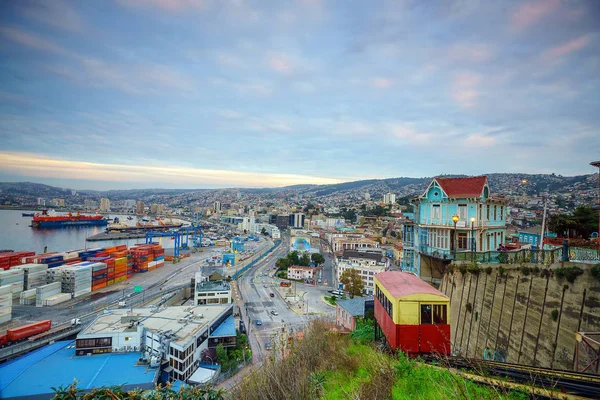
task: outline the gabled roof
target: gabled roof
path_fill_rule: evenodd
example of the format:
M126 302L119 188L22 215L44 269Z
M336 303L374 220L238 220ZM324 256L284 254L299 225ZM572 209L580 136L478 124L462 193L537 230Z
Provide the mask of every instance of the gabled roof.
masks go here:
M410 273L397 271L387 271L376 274L375 277L384 288L389 291L394 298L401 298L409 295L422 294L427 294L439 296L449 299L444 294L416 276Z
M479 177L455 178L433 178L440 186L449 198L457 198L480 197L487 183L487 176L477 176Z
M336 305L344 309L353 316L364 316L365 310L365 302L369 300L373 300L373 296L367 297L356 297L353 299L339 300Z

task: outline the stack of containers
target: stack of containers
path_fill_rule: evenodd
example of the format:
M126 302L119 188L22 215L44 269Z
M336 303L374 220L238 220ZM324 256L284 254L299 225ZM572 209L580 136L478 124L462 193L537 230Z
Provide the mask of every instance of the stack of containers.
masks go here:
M48 256L40 259L39 263L43 264L47 264L49 269L57 267L65 264L64 258L63 254L53 254L55 255Z
M122 282L123 281L127 279L127 261L128 261L127 257L120 257L114 259L114 283Z
M22 305L35 305L36 303L36 289L34 288L32 289L26 290L22 292L21 291L20 299L19 303Z
M136 247L130 249L130 253L132 257L132 269L134 273L144 273L148 271L148 258L149 250L141 248L136 246Z
M91 266L92 270L92 280L91 284L92 284L91 290L94 291L106 287L107 279L107 264L98 262L94 262Z
M43 300L43 306L54 306L54 305L62 303L71 299L71 294L69 293L60 293L50 296L49 296Z
M165 250L159 244L158 248L154 247L154 258L157 263L156 266L158 268L164 266L164 264Z
M49 284L37 287L36 290L36 306L41 307L45 305L45 300L50 298L54 299L55 295L61 294L61 282L54 282Z
M0 324L6 322L10 321L12 318L12 287L8 285L0 286Z
M0 270L7 270L14 266L20 265L24 263L26 258L30 257L35 255L35 252L19 252L7 251L0 253Z
M41 263L41 260L49 257L57 255L59 253L54 252L50 252L48 253L44 253L35 255L35 254L25 257L24 263L29 263L27 264L34 263Z
M11 270L22 270L24 273L24 290L29 290L45 284L47 283L46 278L46 272L48 269L48 264L24 264L22 265L11 268Z
M63 292L67 293L71 293L73 297L78 297L84 294L90 293L92 289L92 267L93 263L81 263L76 265L65 267L64 270L65 277L63 279Z
M79 257L79 252L77 251L72 251L70 252L65 252L64 255L64 260L66 264L71 265L82 261Z
M24 271L16 269L12 269L4 271L0 271L0 283L4 286L11 286L11 299L17 299L20 297L20 293L24 290Z

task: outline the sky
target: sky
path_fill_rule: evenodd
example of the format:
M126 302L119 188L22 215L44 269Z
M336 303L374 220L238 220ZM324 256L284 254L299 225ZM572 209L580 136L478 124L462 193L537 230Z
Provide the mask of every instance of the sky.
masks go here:
M0 181L31 181L67 187L94 189L160 187L171 188L268 187L308 183L322 184L363 179L502 172L584 174L597 172L588 164L600 157L600 2L593 0L494 1L480 0L432 1L222 0L143 0L65 1L4 0L0 4Z

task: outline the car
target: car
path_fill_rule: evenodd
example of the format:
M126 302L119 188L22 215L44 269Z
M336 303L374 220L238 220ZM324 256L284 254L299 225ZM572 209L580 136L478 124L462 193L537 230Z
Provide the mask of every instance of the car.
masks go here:
M267 288L267 285L265 284L262 286L265 288Z
M274 297L275 296L273 292L269 293L270 298L271 297Z
M262 325L262 321L260 320L256 320L255 322L257 326L261 326Z
M267 342L265 345L265 349L268 351L272 349L272 346L270 342Z
M278 312L274 310L272 310L271 313L272 315L277 316L278 314Z

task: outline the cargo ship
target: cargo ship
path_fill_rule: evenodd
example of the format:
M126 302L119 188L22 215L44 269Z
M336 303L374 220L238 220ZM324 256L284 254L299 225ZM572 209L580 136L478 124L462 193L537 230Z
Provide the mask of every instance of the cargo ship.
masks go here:
M66 215L54 216L50 216L45 210L40 214L36 214L32 220L32 228L56 228L74 226L104 226L108 224L108 222L102 215L83 215L70 213Z

